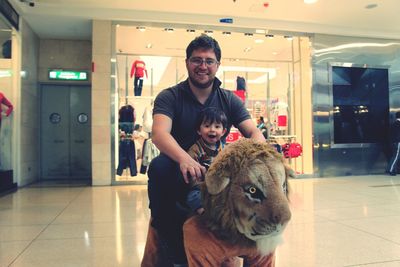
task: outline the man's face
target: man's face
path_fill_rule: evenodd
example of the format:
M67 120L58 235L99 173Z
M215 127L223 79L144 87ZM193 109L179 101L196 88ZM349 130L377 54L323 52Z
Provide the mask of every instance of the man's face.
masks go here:
M210 87L213 82L220 63L217 61L215 53L212 49L207 50L205 49L197 49L199 50L194 50L190 58L186 60L186 66L188 71L188 75L191 82L195 87L204 89Z

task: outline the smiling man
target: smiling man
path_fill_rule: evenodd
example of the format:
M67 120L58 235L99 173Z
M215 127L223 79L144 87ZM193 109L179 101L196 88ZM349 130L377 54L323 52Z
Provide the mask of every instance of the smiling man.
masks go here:
M187 210L180 208L182 203L184 204L189 188L188 184L189 176L199 180L205 173L206 169L192 158L186 151L194 144L197 138L196 119L202 110L209 107L214 107L223 111L227 117L227 130L222 140L226 137L232 125L238 128L243 136L262 141L266 141L261 133L255 126L241 100L230 91L220 87L221 83L215 76L220 65L221 55L221 50L216 40L206 35L201 35L193 40L186 49L186 66L189 76L187 80L172 87L163 90L156 98L153 111L152 141L162 153L151 162L148 173L148 190L152 220L152 226L156 229L171 260L176 266L186 266L186 258L183 247L182 226L187 217Z

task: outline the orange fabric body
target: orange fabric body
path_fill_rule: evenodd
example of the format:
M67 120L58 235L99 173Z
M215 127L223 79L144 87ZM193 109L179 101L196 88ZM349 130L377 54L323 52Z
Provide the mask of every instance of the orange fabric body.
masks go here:
M184 239L185 251L188 259L189 267L199 267L208 266L217 267L221 266L232 267L237 266L234 260L231 260L232 264L227 266L225 261L240 256L244 259L245 266L270 267L274 267L275 265L274 253L265 256L260 254L255 247L250 248L231 244L227 242L217 239L212 232L209 231L200 221L198 215L190 218L185 222L183 230L184 232Z

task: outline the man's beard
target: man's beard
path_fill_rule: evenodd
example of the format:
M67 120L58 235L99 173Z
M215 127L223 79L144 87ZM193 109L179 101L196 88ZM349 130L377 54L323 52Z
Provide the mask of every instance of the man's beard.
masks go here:
M196 88L205 89L209 87L213 84L215 78L211 79L206 83L200 83L196 81L196 80L189 76L189 79L191 82Z

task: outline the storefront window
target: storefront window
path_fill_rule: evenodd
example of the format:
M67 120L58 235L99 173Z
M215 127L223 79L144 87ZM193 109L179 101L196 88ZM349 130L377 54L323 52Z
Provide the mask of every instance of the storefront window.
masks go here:
M0 61L0 180L2 180L0 188L0 194L4 190L10 189L13 182L13 165L12 163L13 159L12 154L13 156L13 119L14 115L13 113L14 93L12 89L12 72L11 49L11 29L2 22L0 17L0 42L1 46Z
M187 79L187 72L185 62L185 50L190 41L203 32L198 30L195 34L185 29L177 29L166 31L162 27L116 26L115 31L115 115L115 167L116 173L115 182L147 183L146 167L154 154L147 154L147 149L152 148L151 137L151 119L153 101L160 91ZM264 35L251 37L242 33L231 33L228 37L221 32L214 32L213 37L219 42L222 52L221 64L217 76L222 83L222 87L232 91L243 100L255 123L262 117L268 131L267 136L270 142L281 143L290 142L295 134L290 127L290 115L293 97L294 78L293 40L288 40L281 36L277 36L273 39ZM228 141L234 141L241 136L233 128Z

